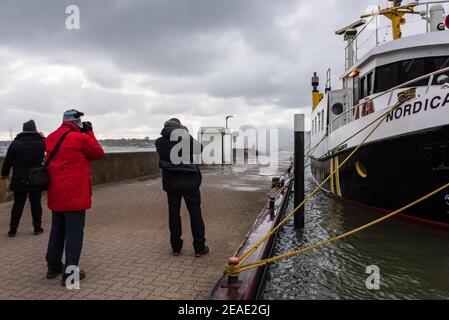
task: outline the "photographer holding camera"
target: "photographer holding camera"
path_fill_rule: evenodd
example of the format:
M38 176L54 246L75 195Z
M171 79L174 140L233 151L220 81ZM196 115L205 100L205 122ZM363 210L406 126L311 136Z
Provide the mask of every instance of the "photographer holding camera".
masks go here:
M46 141L47 161L51 156L51 160L48 166L48 172L50 183L48 191L48 206L52 213L52 224L46 258L48 267L47 278L52 279L62 273L62 285L66 284L66 279L70 274L69 270L74 266L78 267L83 243L85 219L86 210L91 208L91 200L90 161L102 159L104 152L94 135L91 122L81 122L83 113L73 109L65 112L63 116L63 123L58 129L49 135ZM80 281L86 276L81 270L79 276ZM65 246L65 264L61 263Z

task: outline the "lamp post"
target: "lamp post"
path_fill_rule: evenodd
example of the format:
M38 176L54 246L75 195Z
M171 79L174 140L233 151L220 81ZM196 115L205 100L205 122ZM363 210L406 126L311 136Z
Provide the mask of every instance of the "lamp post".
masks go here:
M225 162L224 147L224 138L227 132L228 126L228 120L233 117L232 115L228 115L227 117L226 115L226 127L223 133L222 134L222 164L223 166ZM231 153L232 151L232 138L231 140Z
M233 116L231 115L227 116L226 117L226 129L228 129L228 120L229 118L233 118Z

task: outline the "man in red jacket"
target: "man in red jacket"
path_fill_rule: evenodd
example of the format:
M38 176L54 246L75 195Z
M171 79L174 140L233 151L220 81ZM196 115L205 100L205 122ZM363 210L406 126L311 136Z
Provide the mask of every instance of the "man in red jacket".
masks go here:
M94 135L91 124L87 122L81 122L81 117L83 113L73 109L65 112L63 118L63 123L57 130L50 134L46 140L47 159L61 138L68 132L48 167L50 182L48 193L48 206L52 213L52 225L46 258L48 266L47 278L52 279L62 273L62 284L66 286L66 279L78 268L83 242L86 209L91 209L91 200L90 161L102 159L104 152ZM78 275L80 280L86 276L81 270ZM62 264L62 258L65 247L65 265Z

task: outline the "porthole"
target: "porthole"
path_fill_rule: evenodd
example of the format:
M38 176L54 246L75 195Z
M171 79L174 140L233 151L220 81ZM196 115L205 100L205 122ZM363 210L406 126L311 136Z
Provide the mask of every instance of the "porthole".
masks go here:
M343 111L344 107L342 103L341 103L338 102L334 104L331 109L334 115L339 115L343 113Z
M355 167L357 172L360 177L365 178L368 176L368 172L365 166L362 162L358 161L355 163Z

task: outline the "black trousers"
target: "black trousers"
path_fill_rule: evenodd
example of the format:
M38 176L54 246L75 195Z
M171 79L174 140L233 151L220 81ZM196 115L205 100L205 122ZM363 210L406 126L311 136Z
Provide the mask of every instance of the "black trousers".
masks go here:
M202 252L205 248L205 228L202 216L201 207L201 198L199 189L192 190L177 192L167 192L169 211L169 226L171 235L170 240L173 251L180 251L183 243L182 237L182 226L180 213L181 207L181 200L184 198L190 217L192 235L194 240L193 244L195 252Z
M31 207L31 212L34 226L40 226L42 221L41 191L26 191L24 192L14 192L14 202L11 214L10 227L12 228L16 228L19 226L22 215L27 198L28 196Z
M52 212L52 224L46 257L48 269L55 271L61 271L63 268L62 259L65 247L65 267L72 266L78 266L81 254L83 243L85 220L85 211L78 212Z

